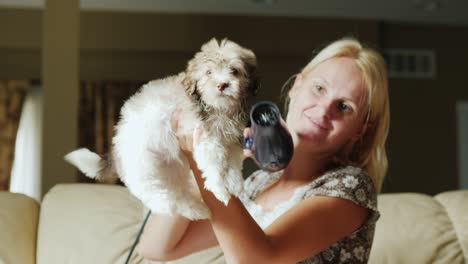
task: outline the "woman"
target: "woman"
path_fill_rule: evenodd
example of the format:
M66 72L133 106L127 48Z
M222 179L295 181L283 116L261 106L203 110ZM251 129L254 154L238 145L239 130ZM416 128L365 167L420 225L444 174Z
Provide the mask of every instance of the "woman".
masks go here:
M261 171L254 172L245 182L245 194L239 199L233 196L226 207L211 194L203 188L203 180L190 152L203 131L195 131L192 146L192 138L181 138L180 142L189 160L202 197L212 213L212 219L192 222L180 216L166 216L154 214L146 227L138 247L139 253L145 257L157 260L172 260L219 244L228 263L366 263L370 253L376 221L380 217L377 208L377 198L387 166L385 143L389 126L389 103L385 65L382 57L372 50L362 47L358 41L351 39L343 39L332 43L321 51L296 77L293 85L287 93L287 104L289 108L285 121L294 141L294 154L290 163L283 171L272 173ZM252 154L246 151L245 156ZM250 136L247 129L245 135Z

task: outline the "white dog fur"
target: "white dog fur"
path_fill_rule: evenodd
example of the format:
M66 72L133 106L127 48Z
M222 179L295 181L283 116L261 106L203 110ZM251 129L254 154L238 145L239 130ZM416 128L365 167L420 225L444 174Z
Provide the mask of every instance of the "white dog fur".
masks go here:
M203 136L193 153L194 158L205 179L205 188L210 191L227 206L231 194L239 196L243 188L242 165L242 132L246 122L247 99L257 89L256 74L256 59L253 52L240 46L232 41L224 40L219 43L216 39L212 39L190 60L185 71L177 75L149 82L142 87L140 91L127 100L121 110L121 118L116 127L112 153L106 157L98 155L86 149L78 149L65 156L66 160L76 166L87 176L103 181L117 175L133 194L154 212L166 214L178 213L190 219L209 219L210 212L197 193L196 184L186 158L180 149L177 136L182 135L192 135L194 127L200 121L204 131ZM179 118L176 132L170 123L175 114Z

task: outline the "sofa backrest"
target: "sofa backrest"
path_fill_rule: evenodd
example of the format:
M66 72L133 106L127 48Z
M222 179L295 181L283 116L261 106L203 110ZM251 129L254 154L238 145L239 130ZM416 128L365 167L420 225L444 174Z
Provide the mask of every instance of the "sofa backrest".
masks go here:
M105 264L124 263L131 246L147 212L140 202L129 193L125 187L117 186L90 184L62 184L54 187L44 198L41 209L38 231L37 264L71 264L94 263ZM422 194L409 193L385 194L379 196L379 209L382 215L377 225L374 243L371 253L370 263L464 263L468 257L467 253L468 245L468 206L468 190L442 193L434 197ZM221 250L216 247L184 258L180 260L166 263L183 264L205 263L216 264L224 263ZM130 263L148 263L135 253Z

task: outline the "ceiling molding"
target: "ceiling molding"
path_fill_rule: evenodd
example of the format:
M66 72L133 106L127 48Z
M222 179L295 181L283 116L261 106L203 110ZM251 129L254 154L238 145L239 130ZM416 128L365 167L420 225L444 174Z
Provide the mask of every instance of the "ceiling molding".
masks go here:
M420 23L429 24L468 25L468 1L464 0L361 0L331 0L325 1L293 0L81 0L81 10L88 10L127 12L153 12L176 13L209 14L245 15L254 16L274 16L307 17L346 18L397 22ZM45 0L0 0L0 7L37 8L44 8Z

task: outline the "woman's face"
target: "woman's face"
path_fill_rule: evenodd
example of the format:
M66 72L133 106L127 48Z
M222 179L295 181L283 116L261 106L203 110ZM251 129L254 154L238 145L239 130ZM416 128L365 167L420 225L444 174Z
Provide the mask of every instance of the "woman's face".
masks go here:
M296 144L300 142L312 147L317 151L334 153L351 140L357 140L363 131L364 120L367 113L367 91L362 74L353 59L342 57L330 59L321 63L312 71L305 75L299 75L289 93L291 99L286 122Z

